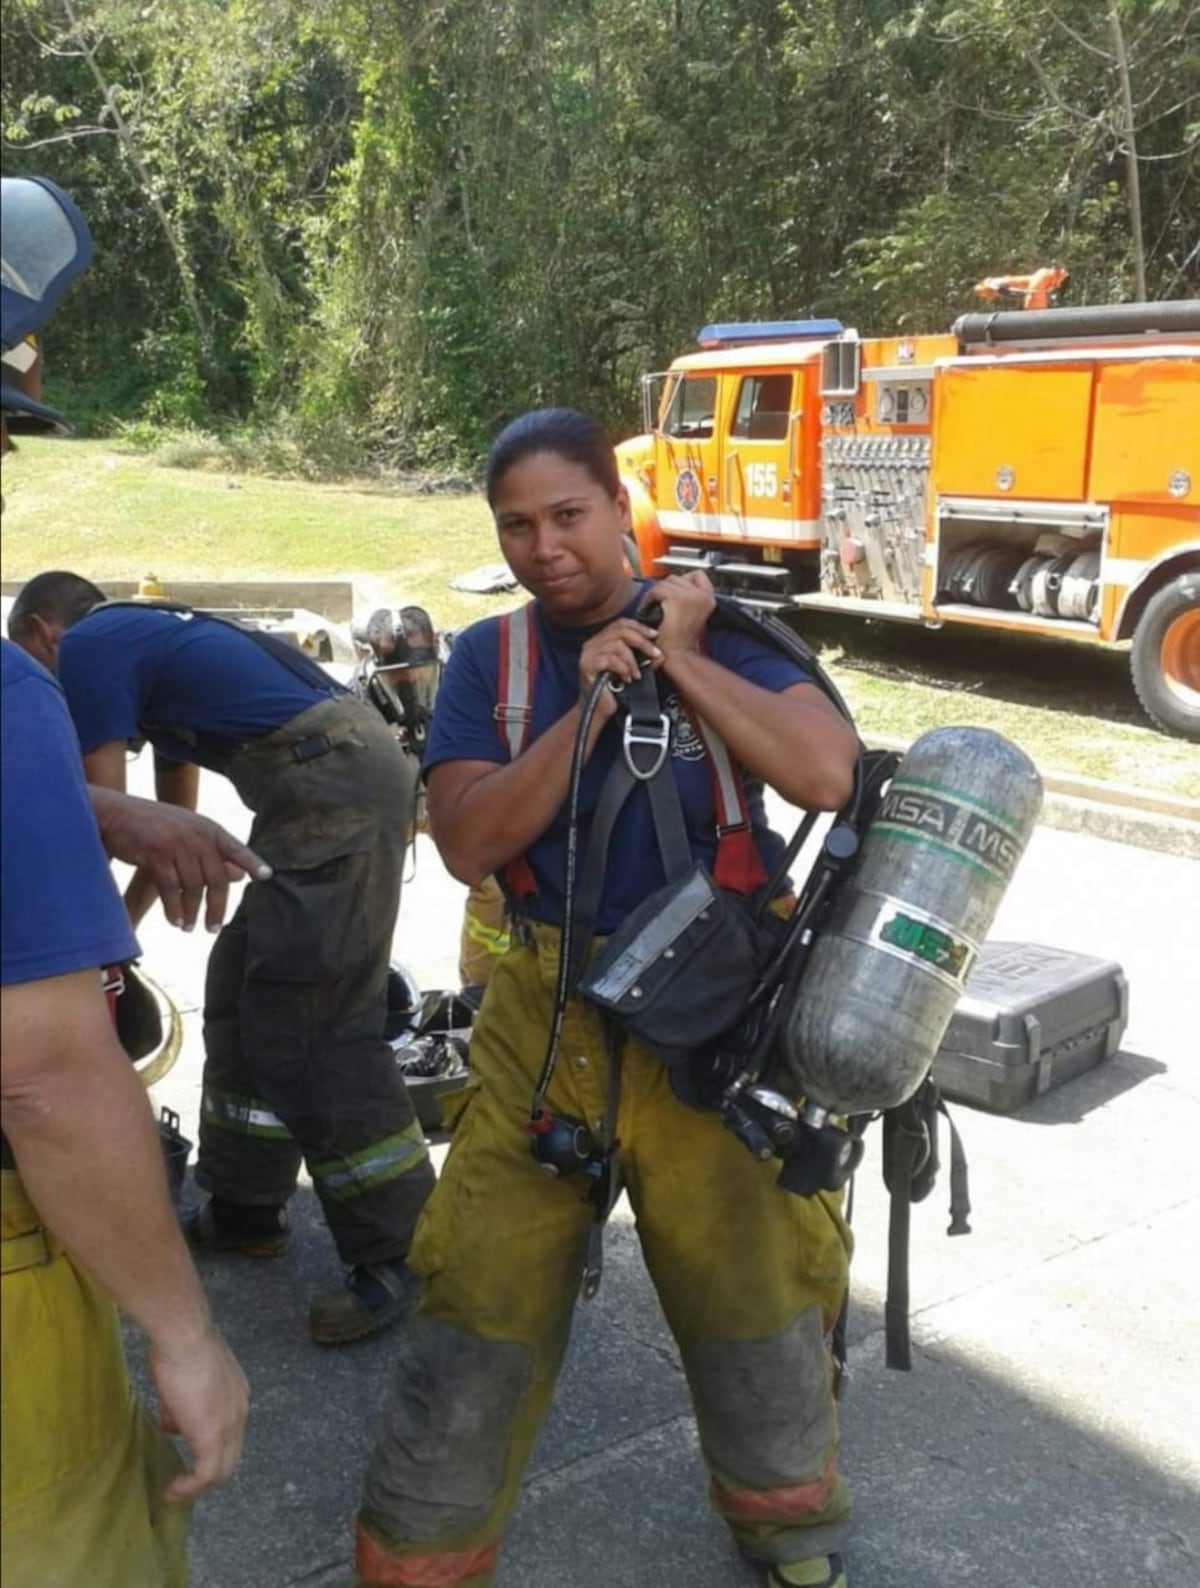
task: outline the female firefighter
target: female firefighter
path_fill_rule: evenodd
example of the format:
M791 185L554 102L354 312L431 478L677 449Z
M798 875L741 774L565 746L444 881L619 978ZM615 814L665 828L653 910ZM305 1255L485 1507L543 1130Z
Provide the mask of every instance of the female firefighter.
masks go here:
M663 709L672 721L670 760L694 857L712 867L717 838L716 801L696 720L701 713L743 771L751 835L764 876L783 848L764 820L763 782L805 808L837 809L849 794L857 743L851 730L796 665L750 639L715 629L700 641L715 598L701 572L646 585L630 577L621 547L630 512L611 446L593 421L571 410L549 408L516 419L493 444L486 485L503 555L532 600L518 657L510 619L484 618L458 638L439 695L426 761L431 829L449 871L468 884L501 872L515 907L514 944L494 967L471 1044L476 1085L459 1120L442 1177L422 1217L409 1260L426 1287L406 1332L358 1516L357 1583L485 1588L555 1383L596 1219L576 1176L548 1177L535 1161L525 1126L552 1015L561 932L570 762L583 699L599 672L632 681L644 660L658 673ZM599 1159L610 1151L635 1215L643 1253L686 1367L714 1501L745 1555L764 1566L768 1584L845 1588L840 1542L849 1500L837 1470L837 1434L827 1339L846 1288L849 1237L834 1196L790 1197L712 1114L678 1102L663 1064L630 1039L611 1062L598 1015L571 996L546 1108L581 1124ZM612 833L595 924L603 937L664 879L644 785L626 801ZM606 689L594 716L580 790L578 841L585 843L605 768L623 751L615 697ZM657 630L637 617L651 590L662 609ZM517 671L526 703L511 705Z

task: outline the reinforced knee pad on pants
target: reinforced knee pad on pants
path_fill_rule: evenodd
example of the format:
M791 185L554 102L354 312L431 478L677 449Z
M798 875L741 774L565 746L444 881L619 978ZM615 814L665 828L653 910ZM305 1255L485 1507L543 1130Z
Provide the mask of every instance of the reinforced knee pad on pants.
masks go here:
M710 1464L723 1475L751 1489L769 1490L805 1482L824 1469L836 1434L829 1361L819 1307L804 1308L782 1332L765 1338L702 1340L687 1348L687 1365L695 1396L702 1447Z
M362 1515L395 1542L417 1542L464 1536L484 1526L501 1495L510 1443L530 1384L531 1356L522 1343L485 1340L418 1312L404 1331L380 1434L366 1475Z

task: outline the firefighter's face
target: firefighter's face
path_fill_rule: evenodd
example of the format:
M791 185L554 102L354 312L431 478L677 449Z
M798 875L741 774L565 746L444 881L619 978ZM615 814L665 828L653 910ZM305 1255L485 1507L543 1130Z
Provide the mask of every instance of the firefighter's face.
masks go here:
M492 508L502 551L517 580L543 605L551 619L568 625L603 621L618 614L632 595L632 583L625 564L622 537L630 528L629 499L622 486L614 498L583 466L549 451L531 453L513 463L494 486Z

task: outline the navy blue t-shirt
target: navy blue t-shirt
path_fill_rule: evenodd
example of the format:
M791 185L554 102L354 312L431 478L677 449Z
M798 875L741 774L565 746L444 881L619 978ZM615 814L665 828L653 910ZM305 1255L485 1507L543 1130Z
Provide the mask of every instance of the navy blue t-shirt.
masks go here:
M426 773L440 763L461 760L509 762L508 742L499 733L494 713L499 700L499 617L491 617L472 625L457 637L437 697L424 765ZM607 934L665 880L648 793L639 786L632 791L618 817L610 843L596 930ZM664 708L673 721L670 770L676 782L693 855L712 869L716 848L716 815L709 763L679 695L665 682ZM584 643L604 625L574 628L552 626L535 604L537 663L527 745L565 715L579 698L579 654ZM706 654L752 683L776 693L810 680L797 664L752 638L715 627L706 636ZM537 894L527 907L534 919L560 926L568 809L565 803L551 825L526 853L537 883ZM620 719L612 718L604 727L583 772L580 793L580 865L598 795L614 757L622 754ZM761 781L745 776L747 803L756 844L768 873L783 852L783 841L767 826ZM642 598L641 592L627 610L632 614Z
M270 733L323 698L342 692L332 678L324 691L308 683L263 649L253 638L224 623L193 614L122 605L96 608L61 637L57 671L85 755L107 743L142 736L170 760L192 760L220 771L223 757L206 753L205 740L214 741L227 754L243 742ZM180 728L199 739L190 745L170 730Z
M23 651L6 640L0 641L0 726L3 865L0 869L0 983L11 986L127 960L138 955L138 946L108 865L85 784L79 748L63 696L53 678Z

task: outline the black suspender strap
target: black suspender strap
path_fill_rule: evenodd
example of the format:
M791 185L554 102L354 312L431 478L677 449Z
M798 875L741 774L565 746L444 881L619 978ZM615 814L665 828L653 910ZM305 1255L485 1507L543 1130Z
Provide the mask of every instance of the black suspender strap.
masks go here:
M670 722L660 706L655 677L648 669L634 682L625 684L620 696L626 708L623 755L612 764L601 789L593 815L582 874L572 913L570 976L572 985L582 971L594 931L614 825L631 792L640 782L646 786L667 881L681 877L691 868L692 860L678 791L669 766Z

